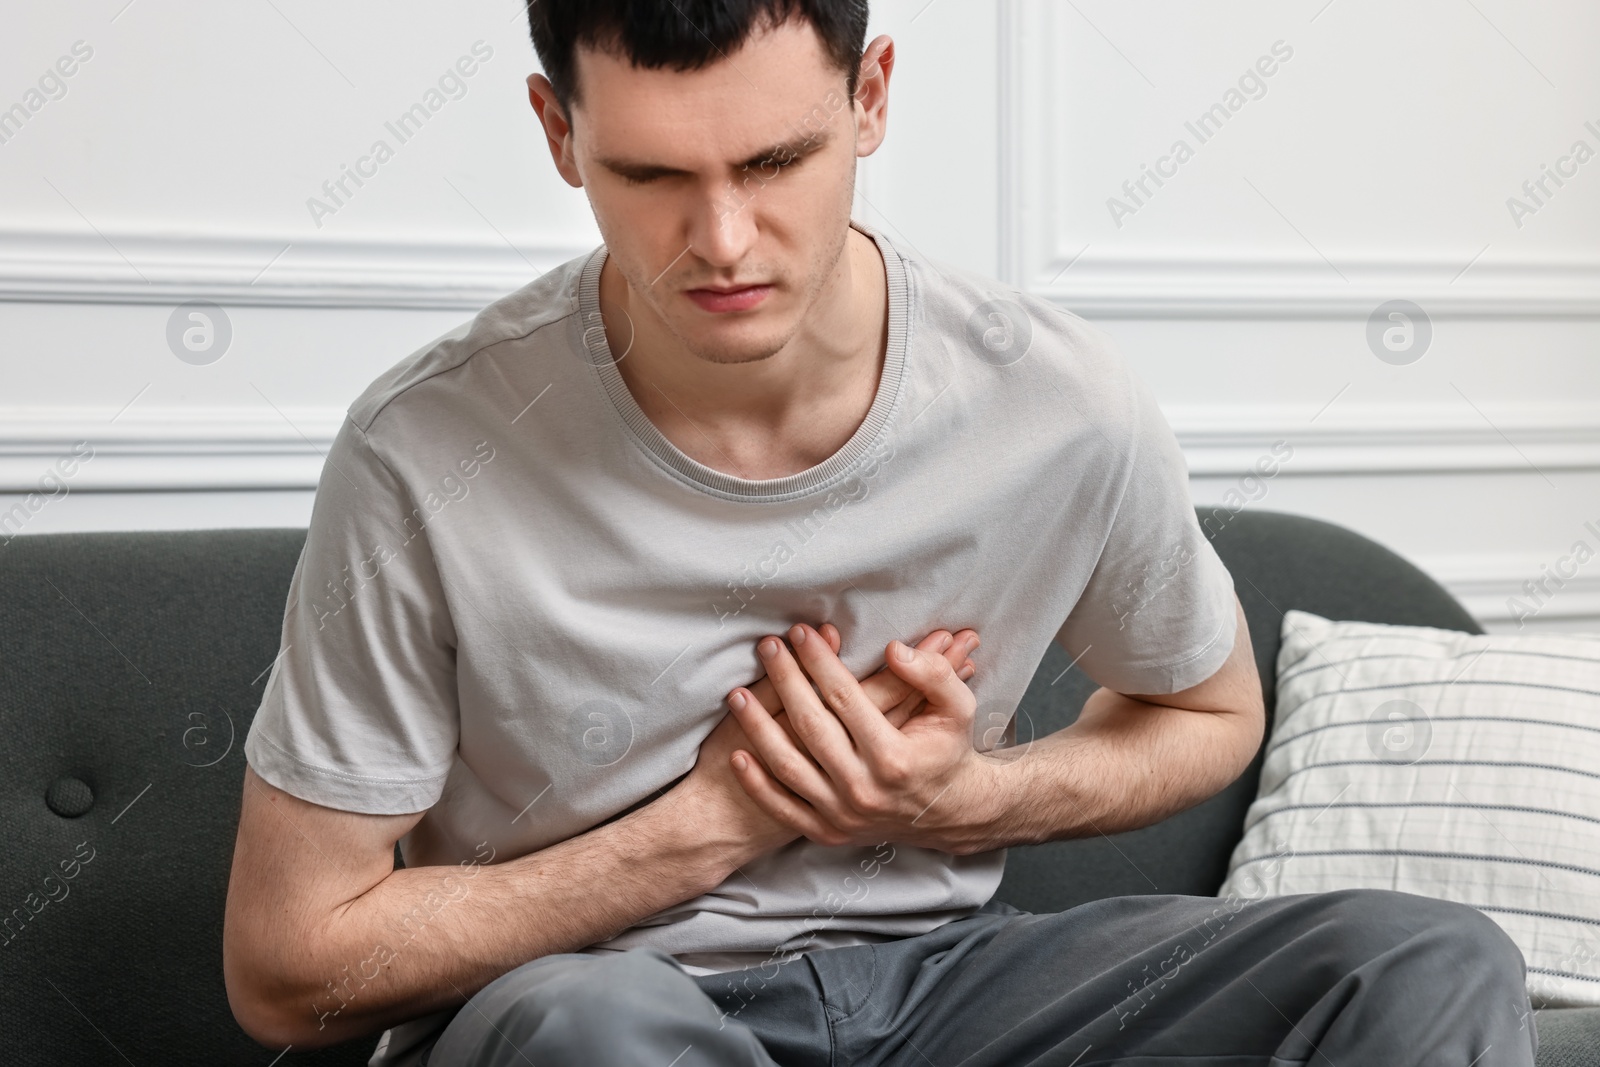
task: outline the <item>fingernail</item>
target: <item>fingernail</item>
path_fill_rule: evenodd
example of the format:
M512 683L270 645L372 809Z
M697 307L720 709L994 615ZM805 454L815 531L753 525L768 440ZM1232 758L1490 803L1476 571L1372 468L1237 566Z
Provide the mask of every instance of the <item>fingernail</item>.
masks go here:
M746 698L742 690L735 690L728 698L728 702L734 710L742 710L746 703Z
M769 660L776 656L778 649L778 643L776 639L768 638L758 643L758 651L761 657Z
M896 641L896 647L894 651L898 660L902 662L910 662L914 657L914 650L910 647L901 642Z
M953 640L953 635L946 633L936 641L935 651L939 653L945 652L950 646Z
M795 624L791 629L789 633L790 639L793 644L797 646L803 643L806 638L805 629L799 624Z
M975 670L975 667L971 665L966 665L958 673L958 677L964 681L971 677Z
M968 651L976 648L980 643L979 637L975 634L971 634L965 639L964 643Z

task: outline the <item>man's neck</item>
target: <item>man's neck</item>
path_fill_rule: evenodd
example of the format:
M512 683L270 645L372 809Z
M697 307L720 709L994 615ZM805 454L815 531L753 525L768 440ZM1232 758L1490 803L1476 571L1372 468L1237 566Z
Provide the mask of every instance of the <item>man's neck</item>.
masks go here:
M768 359L742 364L716 364L691 354L648 313L641 311L626 282L608 258L600 280L600 305L613 352L629 352L616 366L640 408L677 449L713 470L752 480L777 478L805 471L834 455L861 425L876 396L886 347L888 298L886 271L875 242L852 226L838 265L799 332L783 350Z

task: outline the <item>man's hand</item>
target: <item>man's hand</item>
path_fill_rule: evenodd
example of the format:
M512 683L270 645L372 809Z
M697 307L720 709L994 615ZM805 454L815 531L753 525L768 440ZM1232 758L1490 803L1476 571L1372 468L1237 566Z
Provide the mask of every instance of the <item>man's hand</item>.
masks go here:
M926 705L925 695L885 666L863 680L861 686L868 699L882 711L887 721L897 729ZM975 665L955 644L971 635L971 647L976 647L976 631L964 630L954 635L945 630L936 630L927 635L918 646L940 654L951 653L949 661L964 682L975 674ZM765 676L748 688L758 701L789 734L796 744L800 744L780 695L769 677ZM841 647L840 633L832 623L824 623L818 630L836 655ZM956 655L962 657L957 667Z
M891 725L837 656L835 646L814 629L799 623L788 632L795 653L777 637L764 637L757 646L776 692L782 698L792 729L781 727L751 688L735 688L728 701L754 748L731 754L740 785L770 818L817 843L836 846L900 842L966 855L989 848L988 823L999 816L997 770L1009 762L979 753L971 741L976 700L950 663L978 646L977 634L964 630L945 655L891 641L885 652L886 669L922 695L926 705L901 727Z
M718 836L752 845L762 854L782 846L801 836L799 831L775 819L742 788L729 764L733 753L754 749L737 717L729 713L702 743L695 767L671 791L693 805L695 819L710 820L705 825L714 827ZM926 697L907 680L883 667L860 683L850 677L887 729L896 729L926 708ZM956 636L942 629L928 634L917 647L923 653L944 663L951 676L971 677L976 668L966 654L975 644L976 634L969 629ZM838 630L825 623L817 644L826 641L834 654L840 646ZM775 718L768 714L765 725L781 734L791 727L785 712ZM742 691L764 691L779 696L769 677ZM834 662L849 675L835 656ZM974 640L971 644L961 639L969 636Z

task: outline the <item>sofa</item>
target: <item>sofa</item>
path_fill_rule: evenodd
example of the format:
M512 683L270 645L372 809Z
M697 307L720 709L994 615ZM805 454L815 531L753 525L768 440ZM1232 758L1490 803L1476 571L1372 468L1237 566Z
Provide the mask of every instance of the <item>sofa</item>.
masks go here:
M377 1036L315 1051L263 1049L238 1028L227 1004L221 966L223 913L244 770L243 742L276 653L288 585L306 533L295 528L166 532L42 534L15 537L0 547L0 807L8 853L0 878L0 1028L7 1062L17 1067L163 1063L169 1065L309 1064L351 1067L365 1063ZM1281 614L1292 606L1330 618L1435 626L1482 633L1475 621L1443 588L1395 553L1340 526L1285 513L1199 509L1198 516L1232 575L1243 603L1271 716ZM1260 753L1236 782L1198 806L1139 831L1011 849L998 897L1026 911L1056 911L1107 896L1152 893L1216 894L1259 781ZM1070 724L1093 687L1054 647L1042 661L1018 714L1018 743ZM1540 1067L1600 1067L1600 1008L1536 1012Z

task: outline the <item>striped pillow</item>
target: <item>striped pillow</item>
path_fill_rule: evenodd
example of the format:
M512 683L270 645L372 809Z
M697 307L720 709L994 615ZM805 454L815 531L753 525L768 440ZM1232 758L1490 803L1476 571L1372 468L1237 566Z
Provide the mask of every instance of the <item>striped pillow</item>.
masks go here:
M1472 635L1445 629L1339 621L1292 609L1284 617L1277 669L1277 711L1258 790L1219 896L1249 899L1357 887L1390 889L1470 904L1498 922L1519 945L1527 962L1529 996L1536 1007L1600 1006L1600 634Z

